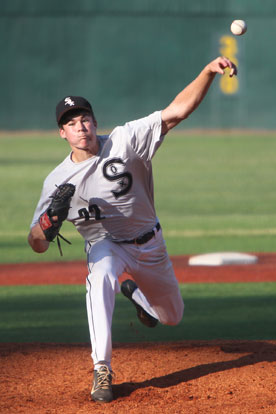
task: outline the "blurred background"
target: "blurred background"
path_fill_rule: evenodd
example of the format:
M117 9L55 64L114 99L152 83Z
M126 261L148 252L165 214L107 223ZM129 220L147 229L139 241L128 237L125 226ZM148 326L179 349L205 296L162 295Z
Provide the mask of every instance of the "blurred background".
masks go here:
M141 117L157 109L163 109L186 84L190 82L209 61L222 54L233 60L239 66L239 77L231 81L227 77L217 80L205 102L181 128L229 128L272 129L276 127L276 118L274 114L274 100L276 82L274 67L274 41L276 30L276 4L274 0L208 0L119 0L113 1L101 0L11 0L0 0L1 92L0 130L51 130L56 128L54 113L56 102L68 95L84 95L92 102L100 128L109 128L129 120ZM235 19L245 19L249 30L244 36L236 37L230 33L230 24Z
M276 230L275 156L276 148L275 133L276 123L274 99L276 83L274 64L274 40L276 32L276 2L271 0L197 0L193 1L175 0L58 0L2 0L0 5L1 89L0 134L0 169L1 179L0 220L0 263L84 259L83 241L70 223L63 223L63 233L73 242L73 246L65 245L62 259L55 245L43 255L35 254L27 244L27 236L35 207L38 201L43 181L49 172L67 156L69 149L68 144L59 138L55 118L55 106L59 100L69 95L83 95L91 101L98 121L99 133L166 107L178 93L197 76L204 66L219 55L225 55L237 64L239 72L238 77L217 76L204 101L194 113L169 135L153 160L155 183L155 200L157 213L162 225L170 255L202 253L225 250L254 251L274 251ZM229 31L233 19L244 19L249 29L243 36L235 36Z

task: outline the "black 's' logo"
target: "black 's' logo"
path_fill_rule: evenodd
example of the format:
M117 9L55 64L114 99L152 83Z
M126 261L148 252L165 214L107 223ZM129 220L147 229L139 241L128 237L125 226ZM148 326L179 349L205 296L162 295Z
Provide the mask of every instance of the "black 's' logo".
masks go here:
M121 188L121 190L117 191L112 190L112 192L116 199L128 193L131 188L133 180L132 178L132 174L128 172L118 172L119 166L125 165L125 163L119 158L113 158L105 163L103 167L103 174L106 179L110 181L117 181Z

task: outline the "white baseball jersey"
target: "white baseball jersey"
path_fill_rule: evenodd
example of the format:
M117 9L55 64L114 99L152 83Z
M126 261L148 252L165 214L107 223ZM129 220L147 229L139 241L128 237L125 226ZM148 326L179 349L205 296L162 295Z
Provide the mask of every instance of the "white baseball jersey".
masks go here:
M51 200L50 196L56 191L56 186L68 182L76 185L76 190L72 200L67 220L73 223L86 241L94 241L107 238L117 241L133 239L153 228L156 223L156 214L154 206L153 183L151 160L164 138L161 134L161 111L157 111L147 117L127 123L123 126L116 127L109 136L98 136L100 146L98 154L80 163L74 163L71 158L71 154L49 174L44 183L40 200L35 211L31 226L37 223L40 215L48 206Z

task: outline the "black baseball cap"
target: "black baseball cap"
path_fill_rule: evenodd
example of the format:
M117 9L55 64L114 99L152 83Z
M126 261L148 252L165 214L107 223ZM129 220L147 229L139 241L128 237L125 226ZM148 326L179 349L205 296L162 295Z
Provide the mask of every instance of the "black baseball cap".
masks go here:
M61 118L67 113L72 110L81 109L82 109L90 113L94 117L93 111L91 105L85 98L78 96L68 96L64 98L57 104L56 109L56 119L58 124L60 124Z

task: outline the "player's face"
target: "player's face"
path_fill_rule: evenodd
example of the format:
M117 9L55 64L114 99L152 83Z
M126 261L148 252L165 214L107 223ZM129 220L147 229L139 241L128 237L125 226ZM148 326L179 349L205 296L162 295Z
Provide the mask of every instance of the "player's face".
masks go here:
M68 120L59 131L61 137L67 140L71 147L73 151L80 150L87 151L93 153L93 151L97 142L96 134L97 124L90 114L85 113L73 117Z

